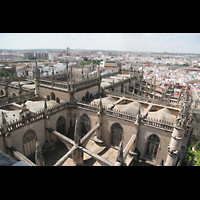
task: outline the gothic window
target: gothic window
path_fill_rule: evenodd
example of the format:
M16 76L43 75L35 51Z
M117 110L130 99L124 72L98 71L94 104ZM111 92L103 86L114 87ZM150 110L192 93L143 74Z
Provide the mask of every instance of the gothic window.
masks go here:
M50 96L48 94L46 98L47 100L48 102L50 100Z
M34 156L36 145L36 135L34 131L30 130L29 130L24 134L23 141L24 155L27 157Z
M57 130L59 133L64 134L65 134L65 126L66 128L65 122L65 118L61 116L62 117L59 117L56 124Z
M112 125L111 130L111 145L115 146L119 146L120 143L122 139L122 136L123 130L120 124L116 123Z
M4 91L2 89L0 92L0 95L4 95Z
M52 91L51 96L51 100L55 100L55 95Z
M151 158L154 159L156 158L159 146L160 140L154 133L153 135L151 135L148 139L147 144L146 155Z
M91 128L90 127L90 119L86 114L82 114L84 115L81 117L81 137L82 137L89 132Z
M60 100L57 96L56 101L58 103L60 103Z

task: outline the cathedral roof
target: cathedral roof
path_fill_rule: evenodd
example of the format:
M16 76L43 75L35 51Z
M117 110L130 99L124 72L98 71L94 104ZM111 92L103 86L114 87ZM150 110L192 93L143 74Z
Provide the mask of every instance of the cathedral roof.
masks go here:
M6 120L6 122L9 122L14 120L15 122L16 118L18 120L20 115L20 111L22 110L8 110L0 109L0 126L2 123L2 113L1 115L2 111Z
M112 109L116 111L119 110L122 112L124 112L124 111L128 113L132 113L137 114L140 107L141 114L142 113L143 113L145 109L139 102L135 101L135 102L123 105L117 105Z
M40 111L40 110L44 109L44 101L26 101L25 106L26 104L26 106L30 111L35 113L36 112ZM47 107L50 107L48 106L52 107L58 104L58 103L55 102L57 101L51 100L46 102L47 103Z
M148 117L152 118L156 120L161 120L169 122L171 122L175 123L176 119L176 116L171 113L170 110L166 109L168 108L165 108L161 109L157 111L152 111L151 113L151 110L148 114Z
M113 105L117 100L115 98L109 97L104 97L106 98L102 98L102 105L108 107L113 106ZM92 101L91 104L94 104L99 105L100 99L96 99Z

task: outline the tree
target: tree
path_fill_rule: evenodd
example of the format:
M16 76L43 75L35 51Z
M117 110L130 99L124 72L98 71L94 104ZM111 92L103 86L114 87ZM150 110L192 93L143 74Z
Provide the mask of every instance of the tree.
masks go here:
M86 57L84 57L84 61L88 61L88 58Z
M198 141L197 142L195 146L195 150L197 151L200 151L200 140Z
M5 71L0 71L0 77L11 77L13 75L9 72L4 70Z

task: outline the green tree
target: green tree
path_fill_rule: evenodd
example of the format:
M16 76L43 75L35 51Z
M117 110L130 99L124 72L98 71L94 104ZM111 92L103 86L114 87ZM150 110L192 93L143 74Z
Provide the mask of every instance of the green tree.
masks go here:
M0 77L11 77L13 75L11 73L4 70L5 71L0 71Z
M195 146L195 150L197 151L200 151L200 140L198 141L197 142Z
M88 58L86 57L84 57L84 61L88 61Z
M196 166L200 166L200 151L196 151L198 152L195 152L195 156L194 165Z

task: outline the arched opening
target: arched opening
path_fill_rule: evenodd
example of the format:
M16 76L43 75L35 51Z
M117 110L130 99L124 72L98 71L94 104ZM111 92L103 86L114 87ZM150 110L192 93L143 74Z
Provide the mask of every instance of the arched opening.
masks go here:
M65 118L62 116L60 116L57 121L56 126L56 130L60 133L64 135L66 134L66 130L65 132L66 128Z
M83 96L82 99L82 101L85 101L85 96Z
M47 101L49 101L50 100L50 96L48 94L46 97Z
M122 139L123 129L120 124L116 123L112 125L111 128L111 145L115 146L119 146L120 143Z
M94 98L93 97L92 92L90 95L90 99Z
M58 103L60 103L60 100L57 96L56 101Z
M147 141L146 156L152 158L150 159L155 159L157 155L160 142L160 139L154 134L150 136Z
M4 91L2 89L0 92L0 95L4 95Z
M90 118L85 114L83 114L81 118L81 137L82 137L88 133L90 131L91 127Z
M52 91L51 96L51 100L55 100L55 95Z
M23 144L24 154L26 157L33 158L35 153L36 145L36 138L37 140L35 132L33 130L29 130L24 134L23 139Z

